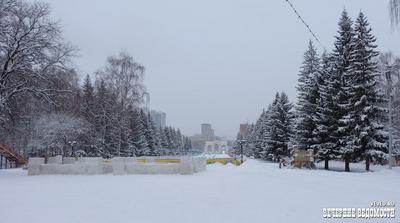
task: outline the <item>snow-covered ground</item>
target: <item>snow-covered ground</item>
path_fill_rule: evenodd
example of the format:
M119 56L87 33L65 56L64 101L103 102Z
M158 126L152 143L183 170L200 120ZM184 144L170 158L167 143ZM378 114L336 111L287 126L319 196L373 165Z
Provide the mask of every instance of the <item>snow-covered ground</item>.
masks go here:
M322 218L322 207L370 207L371 201L393 201L400 206L400 167L390 171L381 167L373 166L374 173L352 173L318 170L278 169L278 164L249 160L241 166L214 164L207 167L207 171L193 175L134 175L118 176L108 175L86 176L28 176L25 170L17 169L0 171L0 223L115 223L130 222L145 223L149 222L176 223L217 223L225 222L234 223L297 222L315 223L320 222L360 222L360 219L340 219L328 221ZM394 220L365 220L365 222L400 222L400 214L396 213L398 217ZM352 168L362 170L362 165L352 164ZM332 163L333 167L343 163Z

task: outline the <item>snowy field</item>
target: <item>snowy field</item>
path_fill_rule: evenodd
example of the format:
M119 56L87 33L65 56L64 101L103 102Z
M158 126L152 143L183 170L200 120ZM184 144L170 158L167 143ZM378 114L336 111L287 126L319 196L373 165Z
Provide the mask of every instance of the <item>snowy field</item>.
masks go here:
M374 173L351 173L317 170L279 169L277 164L249 160L240 167L229 165L225 166L218 164L209 165L207 171L193 175L136 175L118 176L108 175L86 176L28 176L25 170L17 169L0 171L0 223L120 223L124 222L147 223L151 222L174 223L219 223L223 222L236 223L297 222L315 223L320 222L361 222L360 219L328 221L322 218L322 207L370 207L371 201L393 201L400 206L400 167L390 171L381 167L373 166ZM365 222L400 222L400 212L395 220L365 220ZM362 170L363 166L352 164L353 169ZM332 162L332 167L340 164Z

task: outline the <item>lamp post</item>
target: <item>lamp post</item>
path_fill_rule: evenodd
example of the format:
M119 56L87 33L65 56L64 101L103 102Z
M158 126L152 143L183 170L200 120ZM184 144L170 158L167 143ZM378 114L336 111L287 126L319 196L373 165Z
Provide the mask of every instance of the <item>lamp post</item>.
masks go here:
M389 106L389 169L392 169L393 165L393 140L392 113L393 108L392 103L392 96L393 98L392 89L392 79L393 69L394 67L390 65L387 65L387 67L385 71L385 75L387 83L387 92L389 99L388 108Z
M243 163L244 150L243 149L243 144L247 142L247 140L238 140L238 143L240 147L241 159L241 163Z
M395 165L393 165L393 135L392 118L392 96L390 93L389 98L389 169L393 169L391 168Z

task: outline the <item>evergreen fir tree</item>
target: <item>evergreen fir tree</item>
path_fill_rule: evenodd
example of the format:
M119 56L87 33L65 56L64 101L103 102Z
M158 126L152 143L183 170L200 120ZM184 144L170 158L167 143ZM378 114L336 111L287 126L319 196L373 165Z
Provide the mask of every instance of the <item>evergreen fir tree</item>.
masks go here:
M82 93L83 93L81 101L81 111L82 115L89 123L93 123L94 119L94 107L95 99L94 88L91 82L89 75L87 75L83 86L82 89Z
M351 83L349 81L350 70L352 65L352 61L351 57L354 49L354 31L352 27L353 22L344 9L340 18L338 35L336 38L332 55L333 65L333 72L335 83L332 83L337 92L333 95L333 99L336 109L337 131L334 133L337 138L337 147L338 147L342 157L345 161L345 170L350 172L350 168L349 164L354 152L353 147L348 144L351 133L351 129L350 125L351 121L348 115L351 109L351 105L349 101L349 87Z
M161 147L160 152L161 155L168 155L169 145L169 140L167 134L167 128L160 128L159 132L160 134Z
M173 154L172 150L173 152L173 148L174 144L173 146L172 130L170 127L166 127L165 126L164 131L166 142L166 155L171 155Z
M303 149L310 149L315 143L314 132L316 128L315 120L316 112L316 103L318 99L318 92L316 88L316 84L315 77L319 70L319 58L316 50L312 42L310 40L308 48L304 55L304 60L299 76L297 89L298 93L297 113L296 130L296 141L298 148Z
M258 145L261 149L260 156L260 158L265 160L269 159L268 154L269 154L271 150L270 145L271 137L271 133L273 130L271 127L271 117L274 104L270 104L261 119L260 127L259 127L256 140L258 141Z
M160 156L162 155L162 151L161 136L160 130L158 129L157 128L153 122L152 128L153 127L155 147L155 154L156 156Z
M246 131L247 132L247 136L245 137L246 143L244 149L244 155L248 157L250 157L254 156L254 147L256 143L256 135L254 130L255 126L254 124L249 124Z
M177 146L178 146L177 144L176 131L173 127L169 127L169 129L171 140L171 153L172 155L176 155L177 151Z
M134 148L136 149L135 154L135 156L145 156L149 155L149 150L145 134L145 129L144 122L142 114L142 111L138 110L135 110L131 116L130 121L130 129L132 133L132 137Z
M143 110L141 110L141 119L143 120L144 132L148 148L148 151L144 154L147 156L155 156L155 141L154 137L155 135L153 131L153 123L149 114Z
M244 141L244 136L241 136L243 135L239 132L238 131L236 138L234 148L234 153L235 155L239 155L241 153L241 149L240 144L243 139Z
M369 162L370 156L378 152L387 152L387 146L386 142L388 135L384 127L384 114L385 110L382 106L384 102L383 95L379 90L377 86L377 60L378 52L374 50L377 46L375 44L376 39L372 34L367 19L361 11L355 23L355 31L354 46L351 58L351 72L347 75L351 83L349 87L349 93L351 108L348 115L351 126L352 134L348 144L354 152L355 159L364 155L366 159L366 170L369 171Z
M120 127L119 132L120 130L119 139L119 152L114 156L119 156L126 157L131 156L131 152L132 148L129 132L129 127L128 123L123 123L123 124L118 127Z
M115 138L115 119L113 111L113 103L114 99L112 95L106 87L104 82L101 80L97 88L97 92L95 100L95 127L97 135L96 140L95 147L99 152L103 154L103 157L107 158L111 158L115 152L116 143Z
M288 95L284 92L282 92L280 96L279 107L278 106L279 111L280 127L282 133L280 136L281 140L281 146L278 150L278 155L287 156L291 155L290 154L290 150L289 145L290 140L293 136L293 129L294 115L292 109L293 109L293 105L289 100Z
M158 146L157 138L158 134L154 123L149 112L145 113L147 114L145 118L146 122L145 123L145 129L146 129L145 133L149 148L150 151L149 152L151 156L157 156L158 154L157 148Z
M184 146L185 154L192 149L192 145L191 140L190 138L185 136L184 138L185 138Z
M250 133L251 140L250 145L252 149L247 153L251 153L248 155L252 155L256 159L265 157L264 156L264 134L266 126L265 127L265 122L267 114L267 111L263 110L263 111L258 119L255 124Z
M177 128L176 135L177 140L178 148L177 146L178 150L178 154L183 155L183 140L182 135L179 128L178 130Z
M266 134L268 135L268 139L266 142L267 147L264 155L264 159L271 160L277 160L275 155L277 154L277 149L280 145L280 141L279 137L282 133L279 128L279 114L278 109L280 97L279 93L276 93L275 98L273 102L271 107L268 125L270 129L270 131Z
M316 150L316 160L324 160L325 164L324 168L329 170L329 160L335 159L340 157L340 155L337 147L338 143L337 135L338 121L340 117L337 112L338 108L336 102L334 101L334 97L339 90L340 86L338 85L333 72L333 65L331 56L324 53L322 56L321 67L320 72L318 72L316 79L320 97L317 102L316 129L314 133L317 143L313 146Z
M270 128L268 144L268 153L267 158L275 161L279 161L281 157L288 156L290 153L288 146L289 141L292 133L292 128L293 114L291 110L293 106L289 101L288 96L284 93L278 94L277 92L274 102L273 101L269 124Z

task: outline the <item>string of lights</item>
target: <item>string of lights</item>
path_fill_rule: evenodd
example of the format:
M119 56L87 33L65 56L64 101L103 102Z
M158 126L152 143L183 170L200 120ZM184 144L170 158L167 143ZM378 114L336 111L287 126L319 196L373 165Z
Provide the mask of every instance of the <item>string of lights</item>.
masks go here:
M301 21L306 27L311 34L318 43L323 47L323 46L319 39L316 35L311 29L310 27L301 16L294 6L289 0L285 0L290 6L294 12Z

